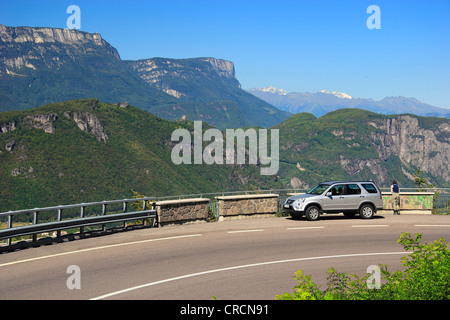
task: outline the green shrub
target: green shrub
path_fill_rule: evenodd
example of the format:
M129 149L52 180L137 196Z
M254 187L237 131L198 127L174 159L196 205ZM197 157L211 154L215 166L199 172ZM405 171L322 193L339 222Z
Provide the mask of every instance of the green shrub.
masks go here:
M379 289L370 289L367 283L371 275L360 277L354 274L340 273L332 266L327 272L327 287L323 291L313 281L311 276L305 275L300 269L296 272L294 278L299 282L292 293L284 293L275 297L281 300L450 300L450 255L447 242L443 238L429 243L421 244L421 233L413 237L408 233L402 233L398 241L406 250L412 253L401 258L401 262L405 270L401 271L389 272L386 265L380 265L381 282Z

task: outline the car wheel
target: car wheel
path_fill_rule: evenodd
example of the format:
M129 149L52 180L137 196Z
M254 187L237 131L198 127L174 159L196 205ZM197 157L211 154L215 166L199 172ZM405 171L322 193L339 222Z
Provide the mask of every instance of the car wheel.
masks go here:
M308 207L305 213L307 220L311 221L315 221L319 219L320 217L320 209L316 206L312 206Z
M374 210L372 206L368 204L364 204L360 209L359 214L361 218L365 219L369 219L373 218L374 214Z

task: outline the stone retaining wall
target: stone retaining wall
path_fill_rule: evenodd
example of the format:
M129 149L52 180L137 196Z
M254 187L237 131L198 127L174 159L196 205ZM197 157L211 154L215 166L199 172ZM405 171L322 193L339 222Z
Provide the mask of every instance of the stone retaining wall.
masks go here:
M259 217L262 215L273 215L278 212L278 194L255 194L251 195L240 195L226 196L214 197L217 199L218 205L219 220L248 217L256 215Z
M159 225L164 224L189 222L193 221L204 220L208 219L209 203L210 199L206 198L194 198L190 199L184 199L161 201L156 202L156 207Z
M238 219L248 217L255 217L272 216L278 212L278 194L253 194L251 195L242 195L224 196L214 197L217 204L219 222L221 220ZM156 202L156 207L158 219L158 225L164 225L172 223L180 223L198 221L207 221L209 214L209 198L195 198L191 199L184 199L161 201ZM400 207L401 213L430 214L433 208L433 199L434 193L430 192L400 192ZM382 194L384 205L383 209L389 211L393 209L392 192L383 192Z

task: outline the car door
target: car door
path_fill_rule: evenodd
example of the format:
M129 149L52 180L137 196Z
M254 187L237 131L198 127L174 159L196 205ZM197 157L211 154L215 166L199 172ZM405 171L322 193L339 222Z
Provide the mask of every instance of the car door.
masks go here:
M378 188L372 183L360 183L363 188L363 195L365 196L364 200L367 200L375 204L377 208L382 208L383 206L383 202L382 197Z
M347 210L357 210L359 207L359 205L363 199L363 197L361 189L358 184L354 183L351 183L344 185L344 209Z
M326 194L331 193L330 197L325 195L322 201L322 207L324 211L337 211L344 210L345 205L344 190L344 186L343 184L339 184L331 187L326 193Z

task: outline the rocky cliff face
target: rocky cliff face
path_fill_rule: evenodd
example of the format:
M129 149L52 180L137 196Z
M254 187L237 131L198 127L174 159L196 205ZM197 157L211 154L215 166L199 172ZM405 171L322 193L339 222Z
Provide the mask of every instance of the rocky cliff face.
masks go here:
M375 132L370 133L370 138L378 154L378 158L361 159L351 158L347 158L343 155L339 155L339 163L343 169L352 175L356 175L365 169L369 170L380 181L388 185L392 179L389 174L389 168L382 165L392 156L397 156L400 160L402 164L402 173L411 180L415 180L412 174L414 171L413 166L436 177L440 177L450 183L450 122L444 122L439 124L432 128L425 128L420 125L418 118L407 115L399 115L399 116L376 121L371 121L366 124L377 129ZM359 146L359 144L351 141L355 139L356 134L344 135L343 131L335 130L331 133L337 137L349 141L349 146Z
M47 114L39 114L27 115L22 120L18 118L11 121L0 123L0 134L15 130L19 124L29 129L35 129L44 130L45 133L54 134L56 130L55 122L60 118L57 112L52 112ZM98 118L94 113L86 112L73 112L72 117L70 111L64 111L63 114L65 118L73 120L79 129L86 133L94 135L99 142L104 142L106 143L109 138ZM12 149L13 145L9 147L7 145L6 149Z
M96 115L92 113L84 112L73 112L73 119L77 125L82 131L93 134L99 142L106 142L108 139L108 137L104 130L104 129ZM64 115L69 118L70 118L69 112L65 112Z
M213 70L215 70L220 76L231 79L236 79L234 64L233 62L227 60L211 58L200 58L200 60L202 60L211 64Z
M387 119L377 123L371 122L368 124L380 130L372 136L374 140L380 142L377 146L377 150L380 158L385 160L392 154L396 154L405 165L412 165L422 170L441 177L448 182L450 182L450 122L443 122L431 128L425 128L420 126L418 118L407 115L402 115L391 119Z
M4 53L0 57L0 74L5 73L9 75L18 76L24 75L20 69L24 67L35 71L44 61L48 68L57 68L66 62L68 58L74 59L76 55L83 54L94 54L100 48L105 53L120 61L120 57L116 49L102 39L101 35L97 33L92 34L75 30L51 28L9 27L0 24L0 51Z
M241 88L240 83L237 81L233 62L221 59L209 58L175 59L159 58L153 58L135 61L128 61L129 66L139 74L141 78L151 85L152 85L172 96L179 98L183 97L190 98L194 98L197 92L193 92L185 84L180 81L194 81L200 78L208 79L212 81L216 81L220 80L229 82L237 88Z
M51 114L41 115L29 115L24 118L23 122L27 127L32 128L40 129L44 130L44 132L52 134L55 133L56 128L54 123L58 119L58 115L55 113L49 113Z
M83 44L88 42L92 42L99 46L108 46L107 42L103 40L100 34L96 33L93 34L75 30L68 29L48 28L17 27L8 27L0 24L0 38L2 42L11 42L20 43L31 42L36 44L43 43L56 43L56 42L68 44Z
M127 67L121 59L116 49L107 42L97 33L88 33L74 30L51 28L17 27L9 27L0 25L0 111L19 110L32 108L49 103L76 99L97 98L103 101L114 103L120 101L125 101L145 109L161 104L167 104L176 100L158 89L151 87L134 72Z

